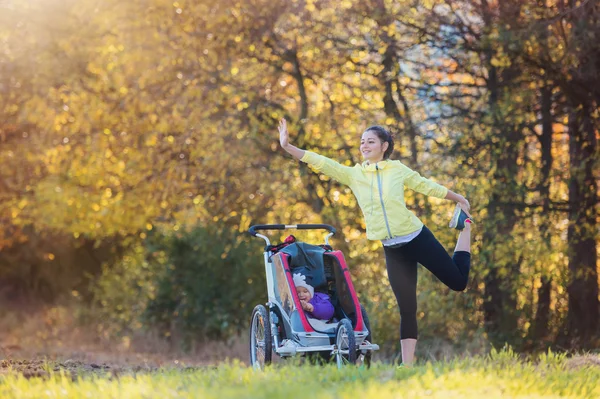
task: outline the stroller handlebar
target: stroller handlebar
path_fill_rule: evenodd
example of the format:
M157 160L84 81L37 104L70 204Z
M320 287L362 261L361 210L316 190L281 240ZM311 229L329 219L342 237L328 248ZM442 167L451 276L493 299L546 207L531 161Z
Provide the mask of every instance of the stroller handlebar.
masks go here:
M248 233L256 237L258 230L276 230L299 229L297 230L306 229L324 229L329 231L332 235L336 233L336 230L333 226L325 224L299 224L295 225L275 224L268 224L264 225L254 225L249 228Z

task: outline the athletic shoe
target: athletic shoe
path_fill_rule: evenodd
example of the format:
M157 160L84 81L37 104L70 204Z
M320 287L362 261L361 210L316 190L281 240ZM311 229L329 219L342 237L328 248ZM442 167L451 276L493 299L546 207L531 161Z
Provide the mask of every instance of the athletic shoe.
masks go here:
M460 231L464 229L465 225L466 222L471 223L471 220L458 204L457 204L455 208L454 213L450 221L449 226L449 227Z

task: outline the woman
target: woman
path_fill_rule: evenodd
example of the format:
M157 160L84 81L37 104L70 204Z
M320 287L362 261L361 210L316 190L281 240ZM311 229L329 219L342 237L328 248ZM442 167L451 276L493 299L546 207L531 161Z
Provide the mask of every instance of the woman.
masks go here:
M353 167L345 166L315 153L297 148L290 143L286 120L282 119L279 125L280 143L283 149L297 159L307 163L316 170L350 187L355 195L365 218L368 240L381 240L384 250L389 281L397 300L401 317L400 327L402 360L405 366L413 363L417 339L416 299L417 263L421 264L452 290L463 291L467 284L470 267L470 204L463 196L421 176L397 160L388 160L394 149L394 142L389 132L381 126L371 126L362 134L360 149L364 162ZM404 197L404 186L426 195L456 201L457 205L450 226L460 231L452 259L441 244L414 214L406 208Z

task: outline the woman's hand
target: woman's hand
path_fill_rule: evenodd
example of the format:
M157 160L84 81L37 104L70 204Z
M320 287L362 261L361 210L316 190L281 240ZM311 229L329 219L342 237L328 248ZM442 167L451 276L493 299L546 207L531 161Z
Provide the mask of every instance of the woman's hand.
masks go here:
M457 202L463 211L467 214L469 218L471 217L470 212L470 204L468 200L465 197L461 196L460 197Z
M280 143L283 148L284 148L288 147L289 143L289 134L287 128L287 122L285 118L282 118L279 123L278 129L279 131L280 139Z
M287 128L287 122L285 118L281 118L278 128L280 137L280 144L283 149L297 159L300 160L304 157L305 151L296 147L289 142L289 134Z
M457 202L463 211L467 214L469 218L471 217L470 212L470 203L465 197L450 190L448 190L448 192L445 198L453 201Z

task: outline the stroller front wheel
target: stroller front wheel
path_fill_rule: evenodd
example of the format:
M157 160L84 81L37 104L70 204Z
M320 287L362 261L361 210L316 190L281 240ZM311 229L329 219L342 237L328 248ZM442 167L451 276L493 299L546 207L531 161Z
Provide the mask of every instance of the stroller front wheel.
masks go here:
M264 305L257 305L253 311L251 320L250 339L250 362L253 368L262 370L267 365L271 363L272 349L272 339L269 313L268 313Z
M356 345L356 340L351 321L345 317L338 324L336 331L336 362L339 369L346 364L355 364L357 356Z

